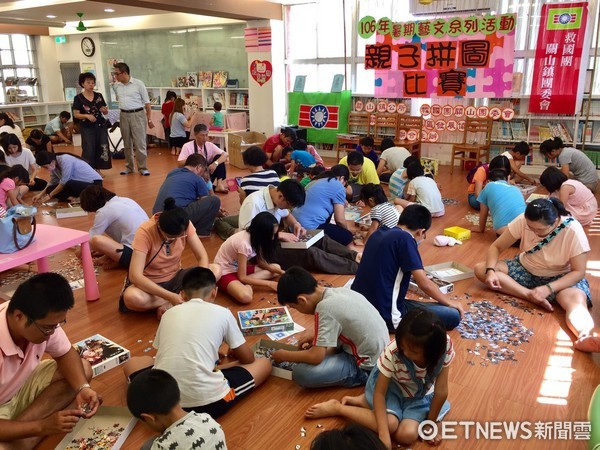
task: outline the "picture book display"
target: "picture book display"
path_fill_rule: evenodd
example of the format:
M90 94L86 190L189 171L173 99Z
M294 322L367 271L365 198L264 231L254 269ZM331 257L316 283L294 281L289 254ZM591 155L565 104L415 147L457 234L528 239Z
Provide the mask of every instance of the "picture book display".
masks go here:
M121 407L101 406L96 414L89 419L80 419L74 429L68 434L64 438L56 448L68 450L117 450L121 448L134 427L137 421L129 412L126 407Z
M200 71L199 74L199 86L203 88L210 88L212 87L213 75L211 71Z
M80 356L88 361L92 365L93 375L95 377L125 362L130 359L130 351L120 346L101 335L97 334L81 341L75 344L75 348L79 352Z
M228 72L226 71L217 71L213 73L212 87L215 88L225 88L227 83L228 76Z
M287 307L274 307L270 308L240 311L237 313L242 333L247 336L252 335L284 331L289 331L294 329L294 323Z
M198 72L187 72L187 83L188 87L197 87L198 85Z

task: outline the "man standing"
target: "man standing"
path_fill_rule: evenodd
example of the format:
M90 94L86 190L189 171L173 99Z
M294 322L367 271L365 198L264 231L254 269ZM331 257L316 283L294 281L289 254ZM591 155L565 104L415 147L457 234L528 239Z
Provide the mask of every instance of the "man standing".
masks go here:
M101 401L99 396L88 384L92 376L90 364L81 359L61 328L66 322L67 311L73 307L74 301L72 291L68 283L61 275L53 273L42 273L31 278L20 285L9 302L0 305L0 442L6 444L1 448L16 449L33 448L46 435L70 432L81 418L89 418L96 413ZM44 353L48 353L53 358L41 361Z
M136 151L137 169L144 176L151 175L146 165L147 154L146 147L146 141L147 127L154 128L151 117L151 111L150 102L147 90L143 82L130 76L130 70L128 65L124 63L116 63L113 67L117 82L114 86L120 109L120 127L123 139L126 158L126 169L120 173L124 176L134 172L134 155L133 151L134 145Z
M169 172L159 190L153 209L154 214L163 210L164 199L171 197L175 199L177 207L183 208L187 213L199 236L209 236L215 219L220 209L220 200L217 196L209 195L208 187L203 177L207 169L206 159L198 152L187 157L184 167L175 169Z

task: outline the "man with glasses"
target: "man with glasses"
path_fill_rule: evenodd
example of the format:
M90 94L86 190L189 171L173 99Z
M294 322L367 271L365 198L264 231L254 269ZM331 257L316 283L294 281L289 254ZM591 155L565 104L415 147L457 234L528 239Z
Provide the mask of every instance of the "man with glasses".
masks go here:
M462 305L440 291L438 287L426 274L417 246L426 239L426 232L432 225L432 216L428 209L422 205L412 204L405 208L399 218L398 226L393 228L381 227L371 235L366 245L353 283L351 288L365 296L377 309L385 321L390 331L395 330L401 319L409 310L421 307L436 313L443 322L448 330L455 328L459 323L463 315ZM411 277L421 290L437 302L423 302L405 299Z
M175 199L176 206L184 209L188 215L190 220L196 229L197 234L202 237L206 237L210 235L215 219L220 210L221 201L216 195L210 195L204 176L207 171L207 161L203 155L196 153L188 156L182 168L174 169L168 173L159 190L153 209L153 214L163 211L164 199L171 197Z
M146 165L147 154L146 143L147 127L154 128L151 116L151 107L147 90L143 82L130 76L130 70L128 65L122 62L114 64L114 74L117 80L113 88L117 96L120 110L120 127L123 139L126 159L126 168L120 175L127 175L134 172L134 145L136 150L135 155L138 171L145 176L151 175Z
M81 359L71 344L62 328L66 321L67 311L74 306L73 294L68 282L58 273L41 273L22 283L15 292L10 302L0 304L0 442L7 444L4 448L33 448L46 435L69 432L74 428L80 418L89 418L95 414L101 402L99 395L88 384L92 377L92 371L88 362ZM45 352L53 358L41 361Z

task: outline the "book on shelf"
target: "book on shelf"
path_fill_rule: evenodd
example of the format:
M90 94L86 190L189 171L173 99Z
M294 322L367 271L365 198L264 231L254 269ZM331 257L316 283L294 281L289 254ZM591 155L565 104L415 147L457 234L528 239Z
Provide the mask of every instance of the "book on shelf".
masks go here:
M228 72L226 71L217 71L213 73L213 77L212 86L214 88L225 88L227 83L228 76Z
M190 115L199 110L201 110L202 106L202 101L201 97L196 95L190 94L186 94L184 100L185 102L184 111Z
M188 87L197 87L198 85L198 72L187 72L187 77Z
M581 114L583 116L587 115L587 111L588 105L589 103L590 105L589 114L591 116L600 116L600 99L591 100L591 104L590 104L590 100L586 99L584 99L582 103L582 107Z
M187 76L178 76L177 79L177 87L187 87L188 85L188 83Z
M199 74L199 85L203 88L211 88L212 86L213 75L211 71L200 71Z
M583 140L583 131L585 124L582 120L578 123L577 142L582 142ZM593 132L591 124L585 128L585 141L588 142L592 141L592 136ZM600 128L599 131L600 133ZM596 140L595 138L594 141Z
M533 142L539 142L540 138L539 125L531 125L530 127L529 140Z
M596 133L593 139L593 142L596 143L600 143L600 128L599 128ZM590 131L591 133L591 128Z
M550 139L552 139L554 136L548 126L539 126L539 141L543 142L544 141Z
M527 128L525 122L521 121L513 121L509 122L511 129L512 135L514 140L523 141L527 141Z

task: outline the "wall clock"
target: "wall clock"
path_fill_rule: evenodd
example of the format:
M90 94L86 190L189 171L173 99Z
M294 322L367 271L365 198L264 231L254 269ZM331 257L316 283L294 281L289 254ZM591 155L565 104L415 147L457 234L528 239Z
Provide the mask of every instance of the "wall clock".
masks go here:
M88 37L84 37L81 41L81 49L84 55L88 57L92 57L95 53L96 48L95 45L94 41L90 38Z

